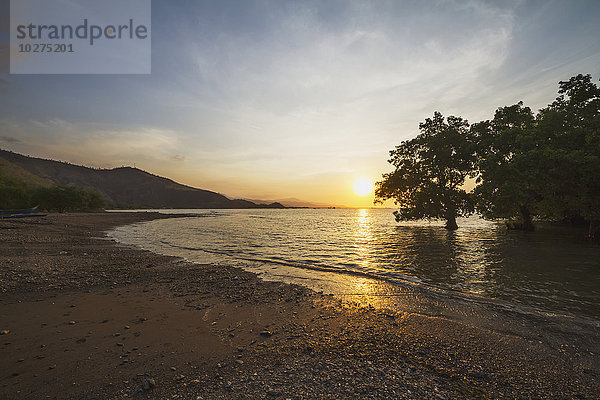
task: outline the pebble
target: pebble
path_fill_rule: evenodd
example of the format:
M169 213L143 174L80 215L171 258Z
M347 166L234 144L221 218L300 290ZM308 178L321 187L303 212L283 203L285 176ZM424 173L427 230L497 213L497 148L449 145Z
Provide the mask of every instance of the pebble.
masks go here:
M148 391L152 389L156 386L155 380L151 378L147 378L149 379L144 379L142 382L142 388L144 391Z
M0 331L0 335L6 335L10 333L10 330L7 329L5 330Z
M69 325L75 325L76 323L76 321L69 321Z
M264 330L260 332L260 335L265 337L269 337L273 335L272 334L271 332L267 330Z
M482 372L473 372L469 373L469 377L470 376L477 379L483 379L487 378L487 374L486 374Z

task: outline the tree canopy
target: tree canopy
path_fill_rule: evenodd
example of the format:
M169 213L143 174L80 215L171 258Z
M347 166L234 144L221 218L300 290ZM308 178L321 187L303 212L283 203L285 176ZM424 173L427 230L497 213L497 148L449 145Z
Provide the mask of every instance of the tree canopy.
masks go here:
M420 133L413 139L405 141L390 152L393 171L383 175L383 179L377 183L376 203L391 199L400 207L395 214L398 221L425 218L445 219L447 229L457 229L455 217L469 215L475 208L484 218L512 220L510 226L527 230L533 229L535 220L568 221L585 221L589 223L589 234L591 238L600 233L600 89L592 80L592 76L580 74L559 83L558 98L536 114L521 103L497 108L492 120L481 121L470 126L465 119L451 116L445 120L439 112L419 125ZM466 177L476 177L476 188L469 194L463 189Z
M590 222L590 236L596 235L600 224L600 88L592 82L591 75L579 75L559 83L559 95L553 103L541 110L538 116L538 127L540 134L547 142L546 153L550 161L547 166L545 179L551 184L547 188L545 203L551 217L555 219L563 218L570 219L580 218Z
M432 118L428 118L419 125L420 133L416 138L403 142L390 152L390 163L396 168L393 172L383 175L383 180L376 183L376 198L379 203L391 198L400 207L395 214L397 220L412 220L424 218L441 218L446 220L446 229L457 229L456 217L468 215L473 212L473 205L469 196L462 187L466 177L473 173L475 159L467 121L459 117L451 116L445 119L440 112L435 112Z
M538 214L538 203L541 199L541 170L542 165L535 130L535 117L529 107L523 107L523 103L498 108L493 119L473 124L471 131L476 143L478 184L474 191L477 211L488 219L521 217L521 227L526 230L533 230L533 217Z

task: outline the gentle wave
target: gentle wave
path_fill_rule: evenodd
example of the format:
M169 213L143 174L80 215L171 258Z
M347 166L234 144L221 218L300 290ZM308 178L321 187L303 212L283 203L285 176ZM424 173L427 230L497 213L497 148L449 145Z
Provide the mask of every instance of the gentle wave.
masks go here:
M419 278L413 276L401 274L383 270L379 271L372 269L366 271L362 271L336 267L321 266L319 260L306 260L302 263L294 262L281 257L272 257L268 258L250 257L244 256L244 253L227 250L226 251L212 250L204 248L181 246L161 240L161 243L172 248L194 251L201 251L206 253L217 254L242 260L251 262L255 262L275 264L291 267L323 272L327 272L339 274L343 274L387 281L392 283L396 283L405 281L416 282L422 282ZM342 263L341 266L352 267L359 266L356 264Z

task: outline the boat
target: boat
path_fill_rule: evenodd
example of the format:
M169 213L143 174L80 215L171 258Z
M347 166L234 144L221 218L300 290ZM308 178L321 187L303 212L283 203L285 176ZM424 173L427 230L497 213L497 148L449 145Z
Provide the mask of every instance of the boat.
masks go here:
M36 206L28 209L7 210L0 210L0 215L8 215L27 214L31 214L37 212L39 208L39 205Z
M42 214L37 212L39 208L39 205L35 206L35 207L27 209L7 210L0 210L0 218L19 218L24 217L43 216L47 214Z

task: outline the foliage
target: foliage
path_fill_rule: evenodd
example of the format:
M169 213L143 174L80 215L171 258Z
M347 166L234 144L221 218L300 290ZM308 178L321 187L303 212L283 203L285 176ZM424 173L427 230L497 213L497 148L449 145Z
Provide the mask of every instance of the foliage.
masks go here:
M546 108L540 111L538 121L540 130L549 142L549 156L553 161L547 170L549 179L552 179L556 186L553 192L549 193L547 205L553 212L554 217L560 218L581 216L588 221L600 221L600 89L592 81L590 75L579 74L568 81L560 81L559 97Z
M0 168L0 209L14 209L27 208L31 203L31 188L26 182L18 177L9 174Z
M63 212L68 211L96 210L104 207L105 203L100 193L75 187L67 186L53 186L48 188L38 188L32 196L36 203L40 204L40 208L49 211Z
M521 217L520 227L527 230L533 229L532 217L539 214L538 204L542 198L541 177L544 161L535 132L535 119L530 107L523 107L523 102L514 105L498 108L493 120L480 122L472 125L471 132L476 141L478 174L477 185L474 192L477 204L476 209L486 218L492 219L499 218L511 219Z
M17 176L9 174L0 169L0 209L17 209L28 208L39 204L41 210L63 212L67 211L96 210L101 209L105 206L105 202L101 194L97 192L75 187L67 186L57 186L43 187L30 184L23 179Z
M589 236L600 235L600 89L592 80L591 76L580 74L559 83L558 98L536 115L521 102L497 109L493 119L476 123L469 128L467 122L457 117L448 117L446 122L439 112L419 125L421 132L415 139L405 141L390 152L390 163L396 168L393 172L383 175L383 180L377 183L376 202L392 199L400 206L396 215L397 221L424 218L445 218L449 229L457 228L453 217L472 213L474 200L477 211L489 219L519 220L514 226L523 229L533 229L533 219L560 221L586 220L589 224ZM473 193L466 193L462 187L467 176L478 178Z
M376 183L376 201L381 202L391 198L400 208L395 214L397 220L412 220L424 218L441 218L446 220L446 229L457 229L456 216L467 216L474 211L471 198L462 187L467 176L472 175L475 158L467 121L459 117L450 116L445 120L441 113L435 112L433 118L428 118L419 125L420 133L416 138L403 142L390 152L390 163L396 168L393 172L383 175L383 180Z

